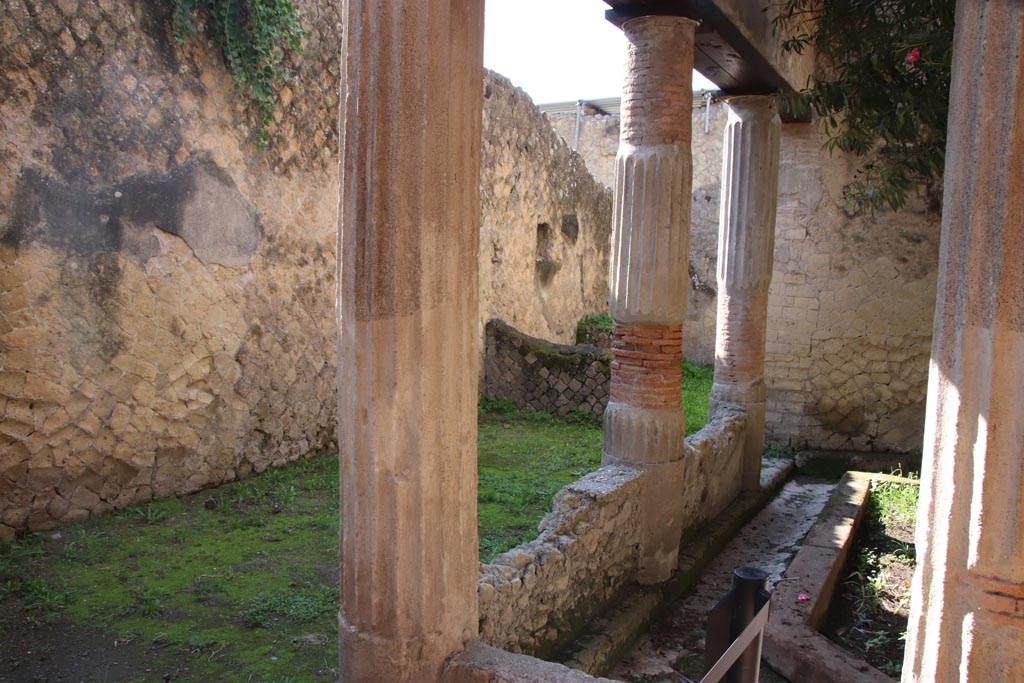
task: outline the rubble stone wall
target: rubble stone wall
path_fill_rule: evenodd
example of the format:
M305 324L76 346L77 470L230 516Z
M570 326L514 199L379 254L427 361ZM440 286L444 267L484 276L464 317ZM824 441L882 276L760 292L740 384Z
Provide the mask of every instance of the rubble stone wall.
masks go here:
M783 125L775 263L768 310L766 439L799 447L871 451L921 451L925 403L936 292L940 216L917 200L901 212L879 211L873 215L851 216L843 210L842 188L852 179L856 167L848 158L830 156L822 147L823 139L817 127L810 124Z
M302 55L293 58L294 78L279 94L279 111L266 149L256 146L253 117L239 102L220 55L203 38L180 45L172 38L170 4L157 0L10 0L0 19L0 270L0 539L163 495L186 493L336 448L335 291L341 29L338 5L322 0L296 2L307 37ZM483 308L513 320L534 334L568 340L580 316L605 309L611 197L559 141L523 93L492 73L486 83L483 186Z
M574 411L581 411L598 418L603 414L609 398L609 385L611 354L609 350L587 345L561 345L530 337L497 320L488 321L485 329L484 396L491 400L511 400L518 408L541 411L563 417Z
M612 193L592 177L581 156L570 150L554 131L526 94L497 73L489 72L485 75L481 195L483 217L480 238L481 327L492 318L502 319L528 335L561 343L573 343L577 321L588 315L607 312Z
M685 533L714 518L730 504L740 492L743 442L747 421L746 414L738 410L729 409L721 411L700 430L686 439L685 448L683 480L686 484L685 490L681 492L683 498L682 515L682 527Z
M0 17L0 249L0 537L25 527L38 529L156 496L191 491L334 447L335 425L334 317L339 21L337 5L321 0L297 2L308 37L292 83L280 93L280 118L267 149L256 148L251 115L239 106L220 56L205 42L178 45L170 33L170 4L156 0L9 0Z
M917 200L901 212L879 211L872 215L852 215L844 206L843 187L854 179L855 161L823 150L824 136L815 124L785 124L782 132L774 272L769 301L766 376L768 391L766 437L768 441L800 447L878 451L920 451L938 261L939 215ZM713 364L715 339L717 239L723 135L727 114L724 104L713 103L705 126L705 107L696 107L693 116L693 182L689 304L684 333L684 357L695 363ZM595 168L606 160L615 132L599 144L591 138L614 127L603 117L583 117L580 152ZM573 134L564 121L556 122L563 135Z
M605 466L562 489L553 500L550 513L540 522L538 538L500 555L489 564L482 565L479 585L480 639L488 645L544 658L571 640L635 578L638 568L638 539L635 531L640 523L639 496L643 473L640 469ZM678 493L683 497L683 535L723 511L739 493L739 475L746 418L742 412L725 411L685 441L685 489Z
M487 644L514 652L523 652L544 658L571 638L634 577L637 570L638 548L635 531L639 522L638 502L641 470L623 467L604 467L563 488L554 498L550 513L540 522L538 538L499 555L489 564L481 565L479 589L480 639Z

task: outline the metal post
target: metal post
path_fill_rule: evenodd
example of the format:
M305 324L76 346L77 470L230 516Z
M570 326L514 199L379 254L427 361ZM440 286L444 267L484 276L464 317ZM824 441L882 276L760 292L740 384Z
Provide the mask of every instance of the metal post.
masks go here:
M577 102L575 128L575 132L573 146L574 151L578 149L580 134L581 119L584 102L583 100L578 100Z
M752 567L740 567L734 571L732 588L711 611L708 617L705 644L705 668L711 668L751 621L770 598L767 588L768 572ZM730 669L723 680L729 683L758 683L763 634L759 633Z

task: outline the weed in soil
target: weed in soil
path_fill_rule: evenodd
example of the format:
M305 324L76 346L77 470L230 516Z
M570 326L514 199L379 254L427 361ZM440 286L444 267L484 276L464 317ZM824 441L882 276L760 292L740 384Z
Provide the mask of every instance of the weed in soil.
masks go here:
M914 484L873 480L861 528L852 550L848 572L832 604L823 630L830 638L891 677L898 679L901 673L909 609L911 581L916 561L913 537L919 486Z

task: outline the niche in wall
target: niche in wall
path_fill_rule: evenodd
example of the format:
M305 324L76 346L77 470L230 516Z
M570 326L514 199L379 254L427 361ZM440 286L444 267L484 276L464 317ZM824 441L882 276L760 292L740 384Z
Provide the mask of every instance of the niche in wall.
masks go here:
M537 225L537 231L535 261L535 270L539 283L543 286L548 286L560 267L554 256L554 244L555 236L549 223L544 222Z

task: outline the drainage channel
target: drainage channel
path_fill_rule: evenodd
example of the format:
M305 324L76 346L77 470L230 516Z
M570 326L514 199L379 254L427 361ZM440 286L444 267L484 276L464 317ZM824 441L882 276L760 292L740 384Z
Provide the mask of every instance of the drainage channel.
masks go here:
M609 678L630 683L685 683L699 680L704 671L704 629L708 612L730 587L734 568L742 566L758 567L768 572L770 589L777 583L838 483L799 476L786 483L778 495L743 528L704 569L700 578L689 594L667 610L636 643L621 662L608 674ZM786 681L762 664L761 681L771 683Z

